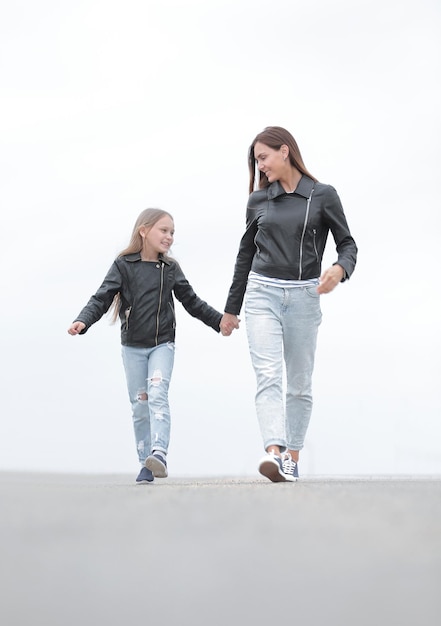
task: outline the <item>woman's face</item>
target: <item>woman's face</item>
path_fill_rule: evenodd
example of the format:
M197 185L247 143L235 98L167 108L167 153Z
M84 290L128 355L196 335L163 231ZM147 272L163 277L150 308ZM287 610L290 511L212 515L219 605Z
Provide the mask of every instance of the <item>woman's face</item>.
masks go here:
M288 162L286 161L287 153L287 146L282 145L280 149L276 150L260 142L256 142L254 149L254 155L259 170L265 174L270 183L276 180L279 180L286 171Z

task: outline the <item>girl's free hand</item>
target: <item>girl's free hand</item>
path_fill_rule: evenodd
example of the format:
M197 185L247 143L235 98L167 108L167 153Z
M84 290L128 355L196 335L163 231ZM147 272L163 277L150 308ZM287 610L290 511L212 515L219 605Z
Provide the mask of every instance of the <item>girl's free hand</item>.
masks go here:
M80 333L85 327L84 323L79 321L75 321L69 328L67 332L71 335L76 335Z
M223 336L230 336L233 330L239 328L240 319L235 315L227 313L224 313L220 323L220 331Z
M331 292L341 281L343 277L345 272L341 265L336 264L324 271L320 278L320 282L317 288L317 292L320 294L325 294Z

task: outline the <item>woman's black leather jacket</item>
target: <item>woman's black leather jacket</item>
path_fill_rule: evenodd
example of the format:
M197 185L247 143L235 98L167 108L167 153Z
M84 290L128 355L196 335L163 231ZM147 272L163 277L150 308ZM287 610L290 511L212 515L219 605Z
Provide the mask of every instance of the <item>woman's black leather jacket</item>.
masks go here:
M251 270L265 276L283 279L302 280L317 278L321 275L321 265L329 230L332 234L336 245L338 257L336 261L346 271L343 280L350 277L356 264L357 247L350 233L340 200L336 191L332 186L316 182L307 176L303 175L294 193L287 193L277 180L267 187L253 192L249 197L246 215L246 230L241 240L235 266L234 274L225 309L227 313L238 315L242 306L249 272Z
M156 262L142 262L139 252L116 258L98 291L94 294L75 320L83 322L86 326L81 334L83 334L108 311L116 294L121 293L121 307L119 313L121 324L121 343L128 346L143 347L151 347L175 340L176 321L173 294L182 304L188 313L219 332L222 314L200 299L194 291L176 261L166 258L161 258Z

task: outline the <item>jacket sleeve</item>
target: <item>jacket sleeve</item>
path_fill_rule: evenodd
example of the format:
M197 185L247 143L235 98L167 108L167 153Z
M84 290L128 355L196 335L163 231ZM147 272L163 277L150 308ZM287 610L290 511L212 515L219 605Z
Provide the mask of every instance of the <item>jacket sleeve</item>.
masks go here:
M255 237L257 233L257 210L249 204L247 208L246 217L246 230L240 241L238 253L236 259L232 282L225 307L225 312L235 315L239 315L242 306L247 284L248 277L254 256L256 252Z
M338 257L334 264L340 264L346 272L343 281L350 277L354 270L356 263L358 250L355 242L350 232L340 199L335 189L329 185L327 192L324 205L324 218L333 236L336 246Z
M97 292L91 297L86 305L81 311L74 321L82 321L85 325L85 329L79 334L83 334L108 311L116 294L122 290L122 277L121 272L116 261L112 265Z
M186 278L180 266L176 262L175 277L175 282L173 290L176 297L181 303L190 315L198 319L218 332L220 332L220 322L222 317L221 313L213 308L200 298L196 294Z

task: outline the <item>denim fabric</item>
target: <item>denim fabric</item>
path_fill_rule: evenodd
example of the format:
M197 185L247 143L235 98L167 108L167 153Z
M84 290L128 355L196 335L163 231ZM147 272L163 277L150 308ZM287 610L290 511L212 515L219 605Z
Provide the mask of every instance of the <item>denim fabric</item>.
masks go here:
M153 449L167 453L170 435L170 414L168 392L174 363L175 345L173 341L150 348L145 348L122 346L122 355L132 413L135 437L139 460L142 465Z
M245 298L245 317L250 354L256 377L257 388L255 400L257 416L265 449L272 445L278 445L281 449L302 450L312 411L312 377L318 329L322 318L319 295L314 285L309 286L283 287L266 285L250 280L247 286Z

